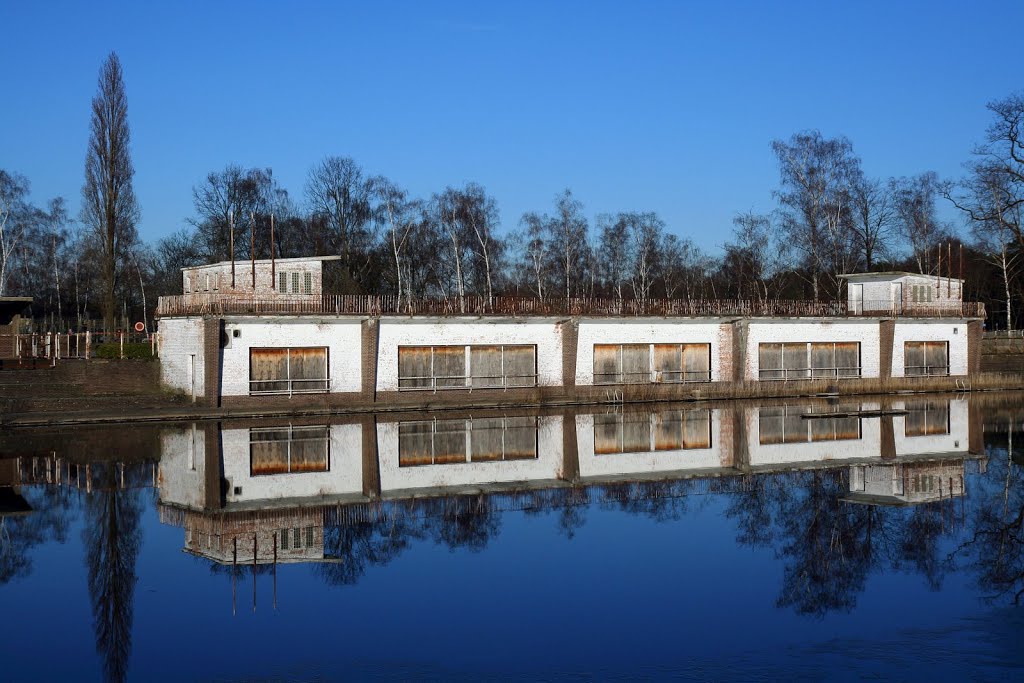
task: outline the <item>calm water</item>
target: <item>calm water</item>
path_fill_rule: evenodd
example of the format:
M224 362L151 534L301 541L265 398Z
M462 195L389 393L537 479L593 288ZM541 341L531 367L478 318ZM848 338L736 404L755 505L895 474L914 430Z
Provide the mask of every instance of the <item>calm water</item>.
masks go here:
M1015 605L1024 593L1024 464L1021 396L970 401L951 396L886 402L797 403L766 406L653 406L560 413L427 414L359 420L202 424L6 434L0 443L0 680L519 680L660 679L1019 680L1024 666L1024 610Z

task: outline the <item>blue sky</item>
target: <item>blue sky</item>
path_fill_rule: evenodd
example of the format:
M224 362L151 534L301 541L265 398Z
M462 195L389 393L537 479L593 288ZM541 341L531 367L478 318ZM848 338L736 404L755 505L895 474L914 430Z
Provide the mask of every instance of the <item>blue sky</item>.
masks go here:
M182 227L192 210L192 186L229 163L273 168L275 176L300 202L307 169L327 155L351 155L369 172L385 174L417 195L476 180L497 198L506 230L515 228L523 211L548 209L556 192L569 186L585 204L588 215L623 210L656 210L674 231L711 250L727 240L735 212L770 209L778 175L769 142L807 128L850 137L869 174L882 177L932 170L954 178L989 122L984 103L1024 88L1018 36L1024 21L1023 2L788 2L784 3L594 2L564 3L286 2L16 3L8 0L0 6L3 105L0 109L0 167L30 177L35 202L63 194L78 213L90 104L101 62L114 49L125 69L143 239L154 240Z

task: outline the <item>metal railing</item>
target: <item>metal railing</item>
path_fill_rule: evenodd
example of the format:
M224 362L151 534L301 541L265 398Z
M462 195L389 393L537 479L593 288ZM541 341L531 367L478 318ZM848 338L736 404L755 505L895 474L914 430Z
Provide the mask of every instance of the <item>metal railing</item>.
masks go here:
M249 380L249 395L285 395L317 393L330 393L330 378L323 378L282 379L262 380ZM261 386L265 388L254 388ZM269 387L265 385L274 385Z
M189 294L159 297L157 316L220 315L288 315L321 314L375 316L385 315L476 316L512 316L703 317L731 316L752 317L836 317L857 316L880 317L985 317L984 305L976 302L922 305L885 302L865 302L851 307L845 302L827 302L788 300L725 300L672 299L624 300L592 298L577 298L549 300L521 297L494 297L472 296L461 298L425 298L409 300L392 295L374 296L365 295L235 296Z
M812 379L848 379L861 377L861 366L854 367L802 368L781 368L759 369L759 380L776 381L807 380Z
M655 384L690 383L711 382L710 370L706 371L656 371L652 373L648 371L628 373L619 372L609 373L594 373L594 385L634 384Z
M904 367L904 376L950 376L950 366L946 364L944 365L913 365Z
M500 375L456 375L434 376L399 376L398 381L399 391L429 391L433 392L456 389L466 390L481 389L499 389L503 390L536 387L538 383L538 373L530 374ZM478 384L479 380L500 380L492 383ZM509 380L521 380L530 380L524 383L510 383ZM410 386L410 382L417 383Z

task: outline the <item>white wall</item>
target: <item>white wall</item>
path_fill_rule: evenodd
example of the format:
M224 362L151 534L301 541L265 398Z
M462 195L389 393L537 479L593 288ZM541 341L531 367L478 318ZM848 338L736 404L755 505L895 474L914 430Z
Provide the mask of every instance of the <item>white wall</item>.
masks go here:
M200 397L204 395L204 368L203 319L199 317L161 318L158 323L158 329L160 336L160 364L161 380L164 385L191 394L194 386L194 395ZM194 385L193 380L192 356L194 356Z
M399 468L399 423L378 423L377 430L381 489L382 493L412 489L433 488L456 486L476 486L499 483L545 481L557 479L563 464L563 435L562 418L558 416L538 417L538 434L537 459L421 465Z
M793 342L859 342L861 358L861 377L874 378L879 377L879 358L880 344L879 321L875 319L836 322L821 320L782 320L749 322L748 328L745 377L749 380L757 380L759 376L759 344L764 343Z
M307 472L252 476L250 466L250 429L225 429L222 433L224 475L228 482L226 501L230 503L244 503L283 499L297 499L327 497L362 492L362 427L358 424L330 426L329 472ZM235 487L242 487L241 495L234 494Z
M880 458L882 454L881 447L881 420L877 418L861 418L861 435L859 439L831 441L801 442L778 444L761 444L759 432L759 408L754 408L747 411L745 417L750 466L764 466L821 462L837 460ZM821 412L821 407L806 406L791 406L792 411L803 408L805 412ZM878 406L865 404L862 409L869 410Z
M584 319L579 323L575 382L578 386L594 385L594 364L593 349L596 344L669 344L682 343L709 344L711 348L711 381L722 380L720 363L722 340L719 319L678 320L621 318L616 319Z
M248 319L227 320L224 327L228 338L228 347L223 349L222 396L244 396L249 394L249 348L254 347L328 347L328 357L331 393L361 391L361 324L359 319L335 319L328 322L309 322L308 318L296 320L252 317ZM239 330L240 337L234 337L234 330Z
M895 325L892 360L892 377L901 377L905 376L904 344L908 341L949 341L950 375L966 375L968 371L968 329L966 320L918 321L898 320Z
M187 427L169 429L161 433L161 448L158 475L159 498L161 503L167 503L194 509L203 509L205 501L205 431L194 423Z
M905 416L893 416L893 422L896 455L901 456L936 454L967 453L969 448L969 421L968 402L964 400L949 400L949 433L918 436L906 436ZM901 409L906 407L906 402L893 403L893 408Z
M486 320L453 317L449 318L419 318L405 319L381 318L379 325L377 391L398 391L398 346L489 345L536 345L538 386L560 386L562 382L562 339L561 328L554 320L534 319L530 321L511 319Z
M630 453L595 454L594 437L594 416L590 414L576 415L576 429L580 476L584 478L606 476L618 476L728 467L732 463L723 463L723 454L732 451L723 448L721 428L721 410L711 410L711 444L710 448L672 450Z

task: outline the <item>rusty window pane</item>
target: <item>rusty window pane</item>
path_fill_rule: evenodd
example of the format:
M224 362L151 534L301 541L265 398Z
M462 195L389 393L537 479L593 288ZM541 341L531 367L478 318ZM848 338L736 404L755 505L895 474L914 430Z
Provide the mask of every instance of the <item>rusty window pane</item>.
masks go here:
M646 344L629 344L621 346L622 370L623 383L645 383L650 382L650 347Z
M502 418L473 419L471 430L471 458L474 462L485 461L495 461L503 459L504 422Z
M250 429L250 472L251 476L279 474L329 471L329 428L325 426L313 426L279 429Z
M683 449L696 449L711 448L711 438L710 411L703 409L683 411Z
M651 450L651 413L639 413L627 412L622 415L623 426L622 435L622 452L634 453L639 452L647 452Z
M860 359L860 344L857 342L837 342L835 345L835 361L838 377L859 377L861 374Z
M466 420L435 420L434 425L434 456L433 463L438 464L445 464L467 462Z
M399 388L429 388L432 384L432 347L398 347L398 360Z
M805 343L785 343L783 346L783 364L786 379L807 379L810 375L810 371L808 365L808 345Z
M950 430L949 402L913 402L906 405L908 412L904 420L905 430L905 436L910 437L949 434Z
M536 347L532 345L520 345L516 346L503 346L504 364L504 370L506 381L506 386L524 387L537 385L536 352Z
M618 413L594 414L594 442L595 454L600 455L621 452L622 426L621 417Z
M438 387L459 387L466 386L466 355L464 346L434 346L433 351L433 376Z
M762 379L786 379L783 362L783 345L780 343L761 343L759 346L759 377Z
M594 384L613 384L622 382L620 346L616 345L594 345Z
M667 411L655 415L654 430L654 444L655 450L677 450L684 448L683 425L683 413L679 411Z
M904 367L905 375L912 376L923 375L927 374L927 367L925 357L925 350L926 342L917 342L909 341L904 343Z
M470 353L470 363L473 387L503 387L502 352L502 346L472 346Z
M250 391L259 392L283 392L288 390L288 349L278 349L250 348Z
M657 382L677 382L684 381L685 377L683 370L683 350L679 344L655 344L653 360L655 374L653 379Z
M710 344L684 344L682 347L682 353L684 377L684 381L710 381Z
M399 467L431 464L433 460L433 422L428 422L399 423Z
M810 348L812 377L836 377L835 364L835 348L833 343L829 342L823 343L811 343Z
M326 348L294 348L289 350L289 370L293 391L305 391L326 390L328 386L328 357Z

